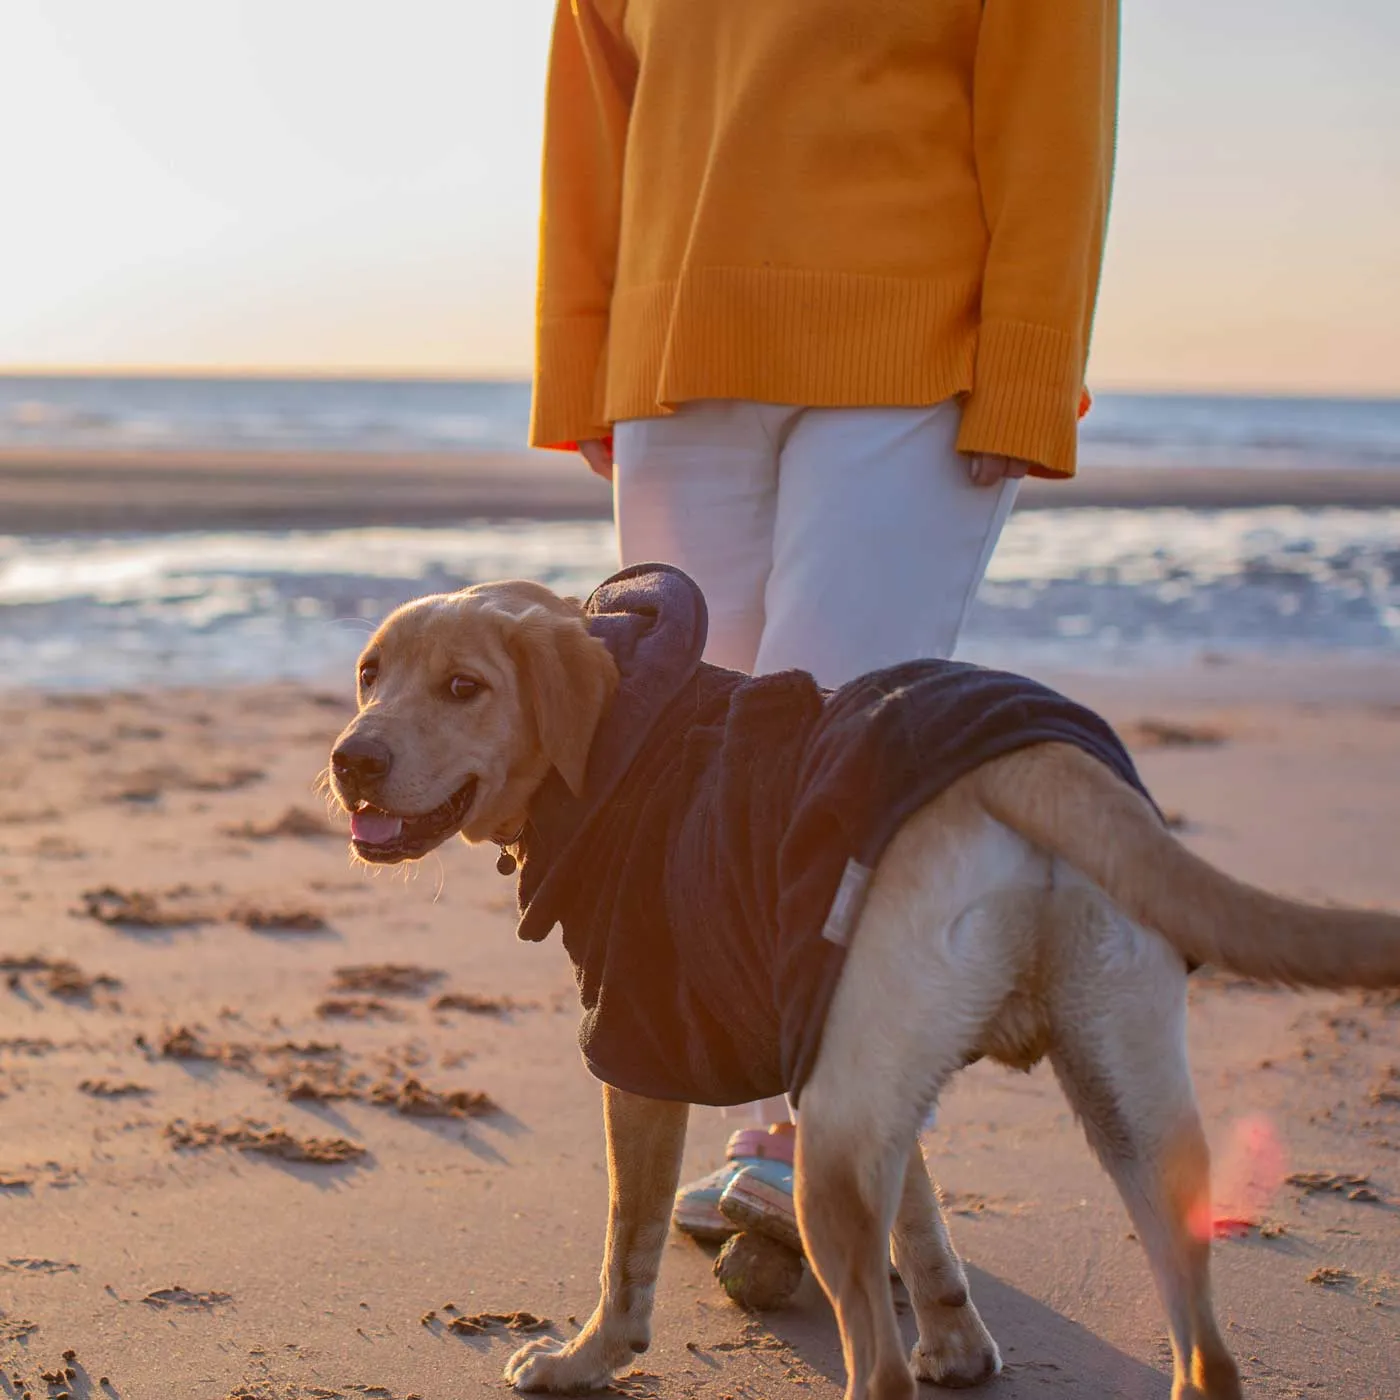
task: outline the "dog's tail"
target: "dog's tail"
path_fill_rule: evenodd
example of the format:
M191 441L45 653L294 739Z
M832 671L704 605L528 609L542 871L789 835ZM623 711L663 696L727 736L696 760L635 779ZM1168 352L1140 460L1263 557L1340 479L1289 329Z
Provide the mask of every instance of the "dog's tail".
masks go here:
M1066 860L1096 884L1131 918L1163 935L1188 961L1218 966L1266 983L1327 988L1400 986L1400 916L1370 911L1319 907L1275 896L1229 877L1187 849L1168 832L1148 801L1100 762L1072 745L1053 743L1021 750L984 765L967 780L987 813L1040 848Z

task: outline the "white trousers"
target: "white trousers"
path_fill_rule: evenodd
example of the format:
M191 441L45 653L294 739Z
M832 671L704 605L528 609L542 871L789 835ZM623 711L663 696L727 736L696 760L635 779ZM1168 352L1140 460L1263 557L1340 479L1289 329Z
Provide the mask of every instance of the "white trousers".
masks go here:
M1018 481L976 487L955 445L960 410L952 400L930 408L811 408L717 400L688 403L671 416L623 421L614 430L614 497L621 563L666 562L681 568L697 582L707 601L710 624L706 660L755 675L794 668L812 672L823 686L837 686L871 670L913 658L950 656L1015 497ZM757 1106L765 1122L788 1116L784 1099Z

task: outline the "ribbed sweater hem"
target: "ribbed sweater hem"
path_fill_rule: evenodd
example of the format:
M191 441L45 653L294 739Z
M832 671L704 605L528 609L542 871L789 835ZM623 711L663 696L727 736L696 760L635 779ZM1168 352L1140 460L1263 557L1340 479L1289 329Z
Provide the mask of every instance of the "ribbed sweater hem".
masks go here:
M610 421L652 416L698 398L734 398L817 407L933 404L971 387L976 337L976 285L808 271L710 267L673 282L617 291L613 303L605 409Z
M682 403L703 399L734 399L812 407L925 406L959 395L964 401L959 450L1016 457L1036 464L1034 474L1057 477L1074 475L1081 360L1072 336L1053 328L995 321L978 326L979 284L792 270L708 268L682 279L616 291L610 316L542 318L537 341L537 374L529 442L536 447L572 448L584 438L606 438L617 421L663 416Z

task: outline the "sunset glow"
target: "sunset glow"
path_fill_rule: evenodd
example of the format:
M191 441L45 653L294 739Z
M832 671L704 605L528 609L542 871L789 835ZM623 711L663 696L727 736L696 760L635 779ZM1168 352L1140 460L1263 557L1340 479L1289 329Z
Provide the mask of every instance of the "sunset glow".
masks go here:
M0 121L7 132L7 215L0 229L0 367L169 367L508 375L528 372L531 348L540 103L553 0L421 0L391 9L362 0L130 0L10 0L1 23ZM1400 92L1390 77L1400 62L1400 9L1385 0L1359 0L1340 8L1299 0L1221 6L1204 0L1136 0L1125 6L1118 180L1091 378L1099 386L1386 394L1400 389Z

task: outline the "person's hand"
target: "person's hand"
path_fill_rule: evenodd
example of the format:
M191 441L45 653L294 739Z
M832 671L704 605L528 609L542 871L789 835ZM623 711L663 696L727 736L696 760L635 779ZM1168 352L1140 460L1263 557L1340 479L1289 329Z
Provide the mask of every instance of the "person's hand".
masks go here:
M1019 479L1026 475L1031 464L1023 460L999 455L979 454L970 458L968 465L970 478L974 485L981 487L993 486L1007 479Z
M578 446L579 453L583 456L591 471L611 483L613 476L613 466L612 455L608 447L603 441L595 439L581 441Z

